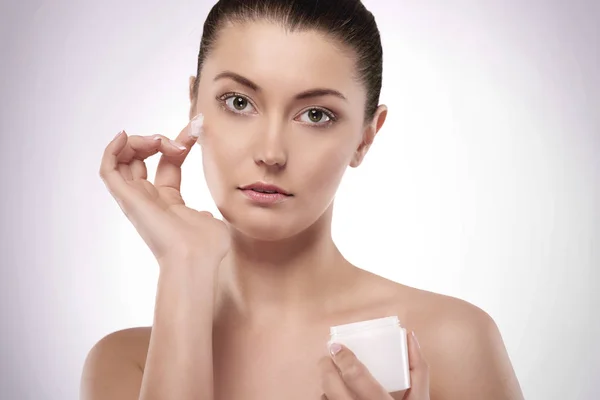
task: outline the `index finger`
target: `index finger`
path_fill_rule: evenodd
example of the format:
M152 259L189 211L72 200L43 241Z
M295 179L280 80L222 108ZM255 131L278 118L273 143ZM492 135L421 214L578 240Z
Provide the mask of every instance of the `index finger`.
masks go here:
M346 385L343 380L331 357L326 356L321 358L318 364L320 370L321 380L321 386L324 392L320 400L350 400L355 398Z
M392 400L391 396L376 380L368 370L366 366L362 363L350 349L338 343L331 343L330 348L331 354L345 384L356 396L360 400Z
M204 118L202 114L199 114L193 118L179 134L175 140L177 144L182 145L186 148L182 153L175 155L162 155L158 164L155 180L155 187L170 187L180 191L181 179L181 167L194 144L202 133Z
M100 170L100 175L106 186L109 191L128 218L132 216L132 212L131 203L137 201L142 201L136 207L147 205L145 196L140 196L138 191L132 190L130 185L126 181L118 169L118 155L125 147L128 140L128 136L124 131L120 131L105 149L102 158Z
M102 179L110 192L115 198L119 199L123 197L127 191L128 186L124 179L117 169L118 163L118 155L124 148L127 142L127 136L122 129L112 140L105 149L103 153L99 172Z

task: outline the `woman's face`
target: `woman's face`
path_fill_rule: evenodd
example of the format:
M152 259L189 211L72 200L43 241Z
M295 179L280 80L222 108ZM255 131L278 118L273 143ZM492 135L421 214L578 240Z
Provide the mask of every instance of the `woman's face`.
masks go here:
M215 46L205 62L200 77L197 102L193 102L192 114L204 113L204 132L199 142L202 148L204 172L211 195L224 218L239 231L253 238L265 240L283 239L299 233L315 223L330 207L346 167L359 165L373 138L385 118L385 108L381 106L372 124L364 125L366 91L362 84L355 80L355 62L353 56L322 35L314 31L288 33L278 25L266 22L227 25L221 30ZM278 203L266 205L253 200L240 188L257 182L273 184L291 194Z

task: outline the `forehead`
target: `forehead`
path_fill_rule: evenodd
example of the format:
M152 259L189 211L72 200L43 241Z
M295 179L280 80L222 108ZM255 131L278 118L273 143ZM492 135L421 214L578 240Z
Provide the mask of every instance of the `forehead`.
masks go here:
M280 89L287 88L299 91L311 87L328 87L337 89L350 96L361 88L355 77L355 59L353 53L331 38L322 33L313 30L290 32L277 24L266 21L255 21L257 22L229 23L220 30L213 50L206 60L205 67L216 74L223 70L230 70L239 73L256 82L261 86Z

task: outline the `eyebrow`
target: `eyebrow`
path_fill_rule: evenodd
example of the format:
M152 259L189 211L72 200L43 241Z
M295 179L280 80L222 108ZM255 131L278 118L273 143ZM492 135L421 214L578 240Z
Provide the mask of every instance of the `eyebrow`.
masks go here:
M295 96L295 100L301 100L309 98L325 96L329 95L337 97L345 101L347 101L346 97L340 92L336 90L327 88L318 88L314 89L311 89L300 93ZM230 79L242 85L247 87L256 92L261 92L262 90L258 85L247 78L243 76L233 72L229 71L225 71L218 74L214 79L215 82L221 79Z

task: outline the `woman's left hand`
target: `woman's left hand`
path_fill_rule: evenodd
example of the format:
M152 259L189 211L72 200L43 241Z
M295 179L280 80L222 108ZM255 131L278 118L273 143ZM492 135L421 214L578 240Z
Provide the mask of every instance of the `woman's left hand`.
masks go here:
M357 358L351 350L344 346L337 344L330 345L331 357L324 357L319 364L321 372L323 394L322 399L333 400L390 400L394 399L374 378L363 364ZM420 346L414 334L409 334L408 345L411 387L404 395L403 400L429 400L429 367L421 352Z

